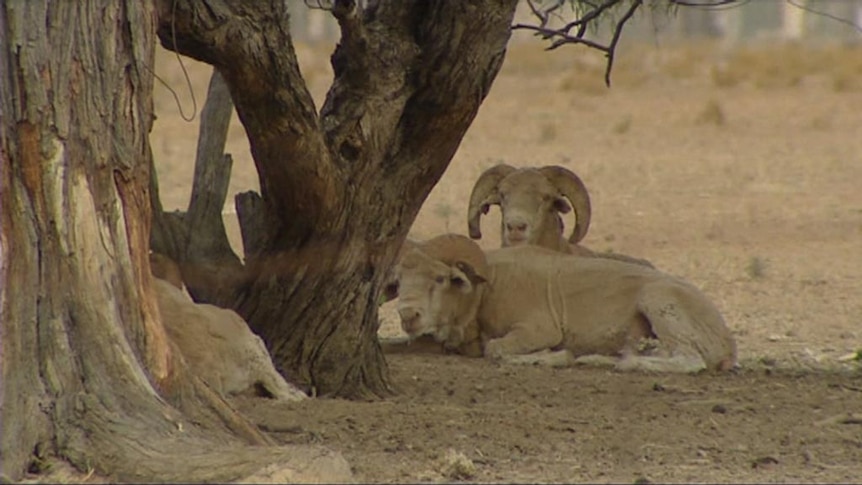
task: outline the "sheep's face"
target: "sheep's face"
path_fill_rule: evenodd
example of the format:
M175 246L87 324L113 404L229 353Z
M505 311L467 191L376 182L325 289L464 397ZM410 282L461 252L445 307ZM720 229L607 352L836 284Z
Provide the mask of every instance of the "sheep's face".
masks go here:
M559 214L569 212L572 208L559 191L543 174L536 170L525 170L514 173L500 182L497 188L502 217L501 239L503 247L524 244L540 244L543 237L557 239L562 233L562 220Z
M445 343L447 347L454 348L463 343L464 329L460 327L463 315L465 302L476 289L468 275L471 271L459 268L459 265L449 265L430 257L418 250L412 250L403 257L396 270L399 300L397 306L403 330L412 338L427 334L433 335L437 341Z

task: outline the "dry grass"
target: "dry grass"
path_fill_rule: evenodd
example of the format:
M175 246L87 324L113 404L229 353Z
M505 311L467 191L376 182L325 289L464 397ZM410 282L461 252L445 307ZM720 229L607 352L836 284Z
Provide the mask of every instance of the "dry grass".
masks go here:
M761 89L784 88L798 87L805 79L818 76L831 80L832 88L836 91L852 91L862 89L862 47L849 45L813 46L788 42L782 43L742 47L731 52L722 64L713 67L711 72L714 84L718 87L731 87L744 83L750 83Z
M719 102L714 99L710 99L705 105L695 118L695 122L699 124L710 124L718 126L723 126L726 122L726 117L724 113L724 110Z
M620 135L624 135L631 129L633 121L632 122L632 117L629 115L624 117L618 122L613 125L611 129L612 133Z
M746 267L746 274L752 279L757 279L764 278L766 274L767 263L765 259L759 256L752 256L749 261Z

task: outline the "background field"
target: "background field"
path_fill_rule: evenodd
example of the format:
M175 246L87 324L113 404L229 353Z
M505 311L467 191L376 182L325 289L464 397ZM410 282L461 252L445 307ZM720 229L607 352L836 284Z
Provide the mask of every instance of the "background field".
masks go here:
M445 175L425 203L410 235L420 240L447 231L466 233L466 206L472 184L483 170L500 161L519 166L561 164L578 173L590 189L594 213L586 246L647 258L662 270L690 280L716 301L738 341L743 372L724 376L656 376L595 370L496 366L480 360L430 355L393 355L387 359L399 396L385 402L358 403L329 400L289 405L238 400L238 404L282 442L322 442L345 453L360 479L371 481L449 481L465 477L480 481L804 481L858 482L862 476L862 379L857 362L841 360L862 346L862 47L761 43L739 48L687 41L680 45L629 45L617 61L611 90L602 85L603 57L574 47L546 54L536 42L513 43L503 70ZM198 123L184 123L169 91L158 85L155 96L158 119L151 137L165 209L185 209L190 191ZM236 160L229 194L258 188L242 125L233 120L227 149ZM298 46L302 70L319 107L329 84L328 46ZM160 50L155 71L178 93L187 114L192 104L176 57ZM183 58L200 109L210 72L208 67ZM499 218L495 210L483 220L483 247L497 247ZM381 335L396 335L400 331L389 306L382 310ZM240 244L233 216L227 215L233 244Z

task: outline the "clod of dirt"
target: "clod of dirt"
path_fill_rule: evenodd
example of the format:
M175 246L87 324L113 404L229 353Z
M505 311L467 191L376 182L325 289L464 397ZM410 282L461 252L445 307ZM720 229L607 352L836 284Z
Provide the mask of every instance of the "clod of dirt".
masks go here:
M472 460L465 456L462 452L451 449L447 450L446 455L442 458L439 472L445 477L452 480L463 480L473 478L476 474L476 467Z
M766 469L771 468L779 463L778 459L774 457L770 456L760 457L753 460L752 464L752 468L764 468Z
M711 411L714 413L722 414L726 414L727 412L727 407L721 404L717 404L712 407Z

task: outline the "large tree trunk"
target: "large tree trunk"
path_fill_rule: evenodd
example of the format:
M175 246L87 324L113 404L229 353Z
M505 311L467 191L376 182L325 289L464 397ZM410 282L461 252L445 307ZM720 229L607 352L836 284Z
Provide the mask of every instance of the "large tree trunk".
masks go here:
M152 70L156 20L152 3L138 0L65 1L4 0L0 6L0 253L0 481L19 480L31 463L53 455L67 460L82 471L92 470L122 481L220 481L249 476L270 463L287 464L298 457L317 460L327 452L253 446L272 442L187 370L186 364L167 336L161 322L147 258L150 214L148 193L150 155L148 136L152 121Z
M165 47L216 66L228 85L239 116L246 129L259 177L264 210L280 223L273 224L259 251L245 256L250 282L241 287L236 309L266 341L278 368L292 381L318 394L358 397L388 394L385 362L377 341L377 303L387 272L422 204L447 167L502 64L517 0L452 1L408 0L374 2L362 12L353 1L334 1L333 12L340 24L343 38L332 57L335 79L319 116L300 73L288 26L287 8L284 1L196 0L160 0L159 37Z

